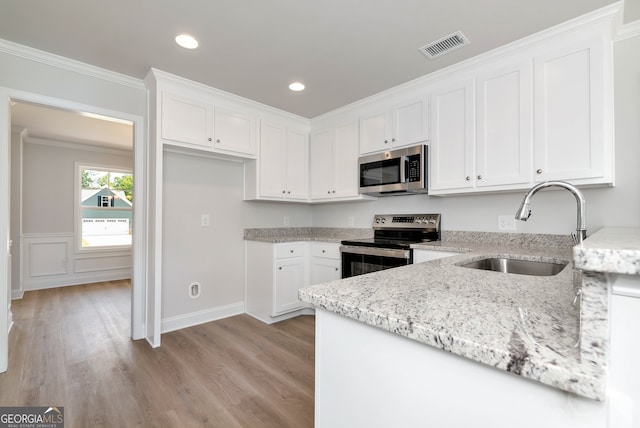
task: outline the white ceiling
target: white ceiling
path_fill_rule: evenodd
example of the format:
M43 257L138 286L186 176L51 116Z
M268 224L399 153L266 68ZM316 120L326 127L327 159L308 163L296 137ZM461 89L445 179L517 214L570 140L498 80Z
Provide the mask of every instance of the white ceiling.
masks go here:
M39 105L21 102L11 102L11 122L14 129L25 128L29 138L43 138L47 140L57 140L65 142L104 147L123 150L133 150L133 124L130 122L109 118L89 116L85 113L68 111Z
M1 0L0 23L0 38L139 78L143 77L153 67L310 118L426 74L614 2L610 0L278 0L111 0L106 1L68 0ZM439 58L428 61L417 48L460 29L472 43ZM193 52L179 48L172 40L180 32L189 32L199 39L201 47ZM302 81L308 87L303 93L293 93L286 88L292 80Z

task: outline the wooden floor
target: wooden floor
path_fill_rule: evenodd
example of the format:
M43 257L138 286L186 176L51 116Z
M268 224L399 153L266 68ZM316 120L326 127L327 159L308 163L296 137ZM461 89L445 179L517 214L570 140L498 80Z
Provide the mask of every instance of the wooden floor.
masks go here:
M15 325L10 332L9 370L0 375L0 406L64 406L66 427L312 427L314 400L314 317L304 316L268 326L246 315L237 316L162 335L162 347L153 350L145 341L131 341L130 336L130 285L128 281L116 281L25 293L24 299L11 302Z

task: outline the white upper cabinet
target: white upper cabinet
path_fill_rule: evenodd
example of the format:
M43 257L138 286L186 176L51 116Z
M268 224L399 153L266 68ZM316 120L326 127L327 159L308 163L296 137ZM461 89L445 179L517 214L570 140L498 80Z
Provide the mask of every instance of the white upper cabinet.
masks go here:
M475 78L467 78L434 90L432 94L432 137L430 145L431 179L431 194L463 193L472 191L506 189L514 185L527 186L531 179L531 134L530 130L531 94L531 61L523 61L513 64L485 67L477 72Z
M285 124L262 120L260 126L260 143L258 160L249 164L245 168L245 199L287 200L292 201L308 201L308 171L309 157L307 132Z
M205 101L191 98L163 91L161 101L161 136L163 140L170 140L175 142L182 143L198 148L212 149L213 145L213 120L214 112L213 105Z
M333 129L329 130L323 130L312 133L310 137L310 196L312 200L318 200L331 199L334 186L334 142Z
M537 182L549 180L566 180L576 185L613 185L613 156L612 83L610 42L605 29L600 36L572 36L548 41L533 48L490 61L465 73L474 77L456 83L433 86L430 153L430 193L435 195L525 189ZM475 83L475 112L470 106L474 104L472 94Z
M262 121L260 127L260 146L258 160L260 166L259 181L260 196L278 198L286 198L286 163L287 159L286 146L286 129L283 127L269 124Z
M535 74L535 172L534 181L557 180L571 180L577 184L588 184L602 182L613 182L612 163L613 144L610 131L609 110L611 103L611 88L607 85L610 80L610 54L605 55L604 41L599 37L578 42L555 45L534 58Z
M389 115L388 111L382 110L363 114L360 119L360 153L363 154L380 151L389 150L393 147L392 142L393 137L391 135Z
M286 148L286 187L287 193L286 198L301 201L307 201L309 196L308 183L309 168L308 167L309 161L308 152L308 134L297 130L287 129Z
M429 119L428 108L428 96L421 96L400 101L389 107L382 106L365 111L360 118L360 154L364 154L389 150L396 148L414 145L428 140L428 123Z
M310 194L312 201L352 198L358 198L358 172L357 168L358 152L358 121L350 121L331 128L314 132L311 137L310 144L311 173L310 186Z
M475 186L480 187L528 184L531 179L532 158L531 151L531 61L524 61L511 65L494 67L478 75L476 79L477 98L476 115L476 153Z
M428 128L429 120L429 100L428 96L422 96L400 102L393 106L392 110L394 147L402 147L414 145L428 140L429 136Z
M163 90L161 100L161 118L160 122L161 138L168 144L219 153L227 155L243 157L255 157L255 116L251 110L242 111L242 108L233 109L216 105L216 99L205 93L195 96L191 94L180 94L177 89L171 92Z
M466 78L434 89L431 98L432 102L431 111L431 138L429 146L430 178L430 193L436 193L441 190L464 189L469 189L473 187L475 170L474 165L475 154L474 115L474 82L472 78Z
M220 107L214 108L214 148L220 151L236 153L243 153L250 156L255 155L256 151L255 146L255 116L226 108Z

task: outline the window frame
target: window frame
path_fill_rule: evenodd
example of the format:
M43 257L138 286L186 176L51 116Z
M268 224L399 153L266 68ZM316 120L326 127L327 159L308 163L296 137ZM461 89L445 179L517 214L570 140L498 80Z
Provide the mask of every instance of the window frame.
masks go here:
M133 238L131 244L125 245L112 245L84 247L82 244L82 224L83 220L82 193L82 172L87 169L127 174L133 175L133 169L120 166L83 162L75 162L74 207L74 233L75 249L77 253L104 252L114 252L131 251L133 246ZM131 211L133 219L134 206L130 208L102 207L95 206L90 209L105 210ZM129 226L133 228L133 222Z

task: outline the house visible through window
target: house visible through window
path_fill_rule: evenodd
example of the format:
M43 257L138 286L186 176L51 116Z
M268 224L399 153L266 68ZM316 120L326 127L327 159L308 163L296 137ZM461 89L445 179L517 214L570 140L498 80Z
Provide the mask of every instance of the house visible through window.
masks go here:
M133 174L129 171L102 169L94 167L80 167L80 190L81 248L99 247L130 246L132 241Z

